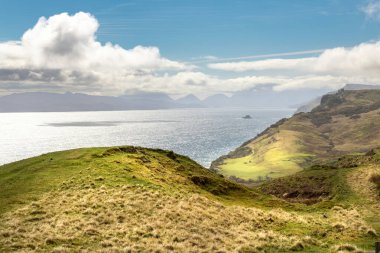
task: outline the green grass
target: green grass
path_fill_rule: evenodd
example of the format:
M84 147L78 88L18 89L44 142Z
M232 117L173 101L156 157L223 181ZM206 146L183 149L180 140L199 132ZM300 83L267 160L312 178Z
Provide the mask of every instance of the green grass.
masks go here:
M37 199L40 195L57 187L64 182L75 176L79 176L80 170L86 167L92 158L88 156L89 150L74 150L76 151L71 151L52 153L29 159L24 160L6 165L0 167L0 214L12 208L16 205L21 205ZM75 159L76 155L81 156Z
M219 167L221 169L221 173L226 176L235 176L244 179L252 179L257 180L261 178L264 180L266 177L275 178L287 176L293 174L302 170L301 166L296 162L310 156L306 154L291 154L277 150L271 150L266 153L263 161L257 164L254 157L250 155L244 157L232 159L225 159L224 164Z
M185 190L209 194L216 197L230 199L229 195L238 194L244 197L253 194L252 190L228 181L218 175L207 170L187 157L176 155L171 156L172 152L161 150L154 150L139 148L131 148L136 150L131 153L122 151L117 148L87 148L51 153L9 164L0 166L0 214L31 202L37 199L44 193L57 189L74 187L78 188L97 187L101 185L112 186L131 184L148 185L153 187L164 188L169 191Z
M376 158L379 159L380 159L380 149L376 149L374 150L376 154L375 155Z
M218 167L221 173L226 176L235 176L239 178L256 180L260 179L284 177L293 174L302 170L302 164L313 155L301 151L300 145L296 143L297 135L294 131L283 130L273 136L267 137L265 136L254 143L249 145L252 151L249 155L242 157L225 159L222 164Z
M318 163L330 160L337 156L344 154L360 155L369 150L379 148L380 136L378 129L380 122L380 106L379 91L346 91L326 96L322 105L309 113L297 114L286 120L282 120L268 128L260 135L229 154L218 159L213 168L219 169L221 173L227 176L233 176L243 179L264 179L268 177L277 178L294 174L307 167L314 162ZM241 150L253 150L248 156L246 152L241 153Z
M353 184L366 185L352 177L361 174L365 167L349 168L315 167L290 176L272 180L259 188L250 189L227 180L223 177L208 170L188 158L169 151L129 147L79 149L52 153L5 165L0 167L0 251L12 252L18 249L47 252L62 250L75 251L82 247L92 251L108 251L110 246L120 249L128 245L133 252L160 248L162 252L192 249L197 252L210 252L214 251L239 252L238 246L247 251L264 250L268 252L291 252L295 250L311 252L326 252L336 245L348 242L369 250L377 236L368 235L367 230L378 229L377 224L380 213L376 208L376 202L368 202ZM297 199L283 198L282 194L296 191L301 194ZM341 231L333 226L343 226L345 230ZM349 157L355 161L360 161L355 156ZM320 193L327 193L319 200ZM279 161L289 158L283 155ZM373 165L372 171L379 165Z

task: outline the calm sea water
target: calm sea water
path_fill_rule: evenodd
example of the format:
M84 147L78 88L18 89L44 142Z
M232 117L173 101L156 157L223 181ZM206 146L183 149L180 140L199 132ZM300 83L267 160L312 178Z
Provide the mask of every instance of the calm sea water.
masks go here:
M105 112L20 113L6 113L0 114L0 164L7 163L53 151L84 147L124 145L134 145L174 150L176 152L190 157L206 167L215 159L239 146L243 142L253 137L271 124L284 117L290 116L294 111L290 110L258 109L183 109L179 110L127 111ZM246 114L252 115L252 119L241 119Z

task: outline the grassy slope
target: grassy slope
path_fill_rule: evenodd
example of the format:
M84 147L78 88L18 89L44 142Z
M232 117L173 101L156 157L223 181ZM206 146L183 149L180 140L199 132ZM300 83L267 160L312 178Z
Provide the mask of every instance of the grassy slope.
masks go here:
M308 118L303 115L297 115L279 125L275 125L268 129L265 133L244 145L250 149L251 153L245 156L222 159L217 167L221 173L227 176L233 175L245 179L258 179L258 177L267 178L265 177L276 178L290 175L302 170L304 164L311 160L314 156L319 155L329 148L330 143L326 137L317 130L312 122Z
M177 155L169 151L158 150L130 147L116 147L114 148L90 148L51 153L9 164L0 167L0 215L16 206L25 204L37 199L41 194L58 189L65 189L71 184L85 189L102 185L134 184L149 185L174 191L180 190L208 194L222 198L226 200L231 199L236 194L249 197L254 193L246 188L226 180L220 176L205 169L187 157Z
M127 147L81 149L52 153L6 165L0 167L0 252L26 251L49 252L71 252L81 249L85 252L189 252L287 252L296 251L319 252L333 252L341 245L348 243L370 249L374 241L379 239L375 230L380 209L376 207L376 201L360 202L358 189L364 190L351 182L358 182L354 176L360 176L364 186L368 180L359 173L362 168L336 170L340 173L329 177L341 188L332 190L327 186L326 190L331 192L325 200L315 205L288 202L233 183L209 171L187 158L167 151ZM375 198L372 185L365 193ZM367 165L378 170L378 164Z
M228 176L236 176L243 179L256 179L260 177L264 178L269 177L274 178L296 173L302 169L299 162L311 156L308 153L299 152L298 144L295 144L299 134L294 131L284 130L279 133L272 134L270 138L266 136L254 142L247 145L249 147L253 150L251 154L242 157L226 159L219 167L223 175Z
M319 212L324 210L340 208L347 210L355 210L354 217L362 218L374 229L366 231L370 234L376 234L376 231L380 231L380 183L373 179L380 178L380 150L376 150L376 154L366 155L348 155L340 158L334 162L330 162L326 165L317 165L290 176L276 179L266 182L258 187L263 192L277 196L291 202L307 203L314 211ZM357 244L363 247L369 243L365 239L358 242ZM347 220L340 225L345 228L349 222L356 222ZM363 228L356 226L356 231L360 232ZM350 241L349 237L342 235L340 239L345 238ZM324 217L329 218L329 214L323 213ZM372 242L376 241L377 236L372 239ZM338 225L338 223L333 224Z
M212 167L227 176L235 176L243 179L276 178L293 174L310 165L310 161L324 161L343 154L367 151L380 145L380 133L379 129L380 121L380 91L376 90L369 91L344 91L334 95L327 95L322 98L322 104L311 112L297 114L287 120L283 120L273 125L259 136L243 145L235 151L215 161ZM250 152L239 153L242 148L249 148Z

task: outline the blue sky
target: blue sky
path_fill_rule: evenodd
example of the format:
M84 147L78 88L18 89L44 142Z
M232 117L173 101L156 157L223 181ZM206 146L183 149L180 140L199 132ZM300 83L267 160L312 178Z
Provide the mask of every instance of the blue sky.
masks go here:
M227 0L146 0L100 1L92 0L82 1L72 0L60 1L22 0L24 1L3 0L0 12L0 40L12 40L19 39L25 30L29 28L42 16L48 17L63 12L75 13L79 11L91 12L101 24L98 33L99 40L104 42L109 41L116 43L128 48L138 45L159 47L163 56L173 59L186 61L199 56L214 55L220 57L234 57L247 55L266 54L328 48L340 46L353 46L361 42L380 39L380 24L368 21L359 9L369 1L347 0L320 0L316 1L294 0L237 1Z
M376 84L380 82L380 0L227 0L116 0L112 1L78 0L53 1L49 0L2 0L0 14L0 94L34 90L83 92L98 94L120 94L132 89L166 92L175 95L190 93L202 95L217 93L229 93L266 84L274 85L278 91L286 89L336 89L349 82ZM309 53L296 53L305 51Z

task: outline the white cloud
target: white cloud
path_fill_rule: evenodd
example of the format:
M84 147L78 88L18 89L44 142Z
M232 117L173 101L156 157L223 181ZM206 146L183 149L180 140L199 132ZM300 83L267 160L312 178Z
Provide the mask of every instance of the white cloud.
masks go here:
M345 48L341 47L326 50L316 57L311 57L287 59L272 59L253 61L243 61L219 63L209 64L208 67L214 69L226 71L236 72L255 71L257 76L252 79L252 77L248 78L250 82L260 80L264 83L271 83L276 84L274 89L279 91L287 89L312 88L316 89L321 88L327 88L336 89L341 87L347 83L357 83L380 84L380 42L364 43L351 48ZM262 71L269 71L278 75L264 76L257 74Z
M257 71L268 70L289 70L293 69L298 68L304 64L313 63L316 58L302 58L298 59L271 59L255 61L244 61L234 62L218 63L208 64L208 67L212 69L237 72L251 71L253 70Z
M202 95L217 93L229 93L265 84L275 85L275 90L306 88L338 88L349 82L379 83L380 79L380 42L374 43L365 43L353 48L337 48L324 51L320 56L292 59L277 59L209 64L209 68L238 72L254 70L259 71L271 70L275 73L271 75L247 75L235 77L219 77L201 72L199 68L180 62L170 60L161 56L158 48L138 46L131 49L126 49L110 43L102 44L96 40L96 34L99 24L95 17L87 13L80 12L73 15L63 13L47 18L40 18L34 27L25 32L20 41L10 41L0 43L0 92L8 92L32 89L83 92L98 94L111 94L118 95L127 90L136 89L148 91L161 91L173 94L182 94L191 93ZM316 51L308 51L277 54L277 57L300 55ZM292 76L285 73L291 70ZM211 61L215 57L208 57Z
M326 50L324 49L318 49L314 50L299 51L291 52L280 53L268 54L262 54L245 56L226 58L220 58L213 56L206 58L205 56L203 59L199 57L197 61L193 61L193 63L204 63L219 62L224 61L222 62L234 61L260 59L270 58L277 57L294 56L305 55L309 55L314 54L321 53Z
M361 8L361 11L364 12L367 18L372 19L378 21L380 21L380 1L370 1L369 3Z
M218 57L211 55L207 55L203 56L193 57L191 59L195 61L203 61L201 60L211 61L218 60Z
M187 65L161 57L159 49L155 47L149 47L137 46L131 49L126 49L110 43L103 45L96 40L96 32L99 26L96 18L87 13L80 12L71 16L66 13L55 15L47 19L43 17L39 19L35 26L24 33L20 41L12 41L0 43L0 82L55 82L53 81L68 83L98 82L107 85L113 85L122 90L129 87L127 83L122 83L127 76L134 75L139 75L156 71L173 70L184 70L192 68Z
M326 75L353 77L362 77L366 76L375 77L380 77L380 42L373 43L364 43L352 48L336 48L325 50L322 54L317 57L313 57L289 59L271 59L256 61L251 61L233 62L209 64L208 67L219 70L239 72L246 71L253 71L274 70L278 71L285 70L291 70L294 72L301 74Z
M349 78L342 76L318 75L309 75L292 77L286 76L259 76L249 75L240 77L226 78L220 78L216 76L209 75L199 72L180 72L174 75L166 75L158 76L154 75L144 76L138 79L133 76L127 81L136 83L139 89L150 90L154 87L153 91L165 91L171 94L183 94L183 92L188 93L207 95L218 93L231 93L251 88L260 85L274 85L274 90L279 91L304 88L313 89L329 88L330 89L338 89L350 82L359 83L364 79L356 78ZM377 79L366 78L364 83L373 83L379 80Z

